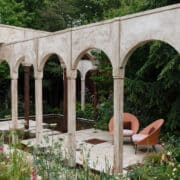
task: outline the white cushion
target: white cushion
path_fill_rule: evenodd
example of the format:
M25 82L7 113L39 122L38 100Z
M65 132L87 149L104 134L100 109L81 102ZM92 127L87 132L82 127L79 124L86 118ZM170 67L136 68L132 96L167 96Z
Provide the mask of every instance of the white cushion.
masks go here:
M132 136L133 135L133 131L128 129L123 129L123 136Z
M134 134L132 137L133 141L138 142L142 140L148 136L149 135L139 134Z

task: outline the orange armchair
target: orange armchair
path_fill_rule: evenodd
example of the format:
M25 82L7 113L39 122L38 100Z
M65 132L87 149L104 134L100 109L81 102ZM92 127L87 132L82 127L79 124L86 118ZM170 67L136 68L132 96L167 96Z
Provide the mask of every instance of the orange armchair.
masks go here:
M139 122L136 116L130 113L124 112L123 115L123 126L124 124L123 132L123 136L126 137L132 137L133 134L136 134L139 128ZM109 125L109 132L112 136L113 135L114 127L114 118L113 116L109 122L108 127Z
M134 134L132 137L132 139L135 145L135 155L137 151L137 145L152 145L152 146L155 151L155 145L159 143L159 137L161 126L163 125L164 121L163 119L158 119L160 120L157 120L150 124L137 134Z

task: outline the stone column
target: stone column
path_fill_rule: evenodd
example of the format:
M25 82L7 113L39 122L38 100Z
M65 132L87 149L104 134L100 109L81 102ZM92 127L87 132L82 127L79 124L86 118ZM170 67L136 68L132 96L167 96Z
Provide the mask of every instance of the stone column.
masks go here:
M68 99L67 98L67 88L68 90L67 81L67 77L66 68L62 69L64 70L63 73L63 86L64 84L63 88L64 86L63 101L63 111L64 115L62 125L62 132L67 132L67 108L68 110L67 103Z
M29 84L30 70L30 66L24 66L24 111L25 127L27 129L29 129L29 114L30 108L29 110L30 106L29 88Z
M43 119L43 112L42 91L42 77L36 77L35 80L35 102L36 118L36 143L39 144L41 142L43 133L43 125L42 127Z
M85 79L81 79L81 110L84 110L85 106Z
M76 165L76 142L75 138L76 124L76 79L73 77L68 77L68 110L68 143L67 145L68 149L68 154L69 158L68 165L72 167Z
M12 129L17 129L18 127L18 84L17 86L18 82L17 78L11 78L11 110L12 116L11 114L12 120Z
M114 172L117 173L122 173L123 169L123 105L124 87L124 69L121 69L121 71L119 75L118 76L114 76Z
M98 112L97 109L98 99L98 95L96 82L93 82L94 86L93 84L93 89L94 93L93 91L94 95L93 93L94 97L93 100L94 102L93 101L94 111L94 120L96 121L97 120L97 116Z

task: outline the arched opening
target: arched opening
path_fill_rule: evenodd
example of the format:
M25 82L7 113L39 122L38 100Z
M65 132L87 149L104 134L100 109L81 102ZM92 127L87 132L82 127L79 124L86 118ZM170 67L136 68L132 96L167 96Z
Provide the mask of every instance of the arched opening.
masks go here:
M43 118L43 122L51 125L48 128L53 128L53 130L57 130L62 132L66 132L67 130L67 114L66 116L67 110L67 101L63 99L68 97L66 97L67 92L64 92L66 78L65 69L65 65L62 69L61 64L62 66L61 61L58 55L56 54L50 54L47 59L44 61L45 63L43 67Z
M180 83L179 79L180 75L179 63L180 59L180 55L173 47L166 43L161 41L153 40L155 41L150 41L143 45L139 44L133 50L129 52L129 58L126 67L125 89L124 94L124 110L136 114L140 122L140 128L143 128L151 122L162 117L165 121L165 125L163 129L176 132L179 128L178 118L180 114L178 108L180 101L180 93L179 89Z
M93 61L93 65L94 65L93 69L88 70L85 75L85 108L82 110L80 107L80 102L78 97L77 99L77 104L76 108L77 118L78 120L79 117L84 119L83 125L81 128L78 123L78 128L82 129L83 128L88 128L93 127L101 129L108 129L108 123L110 118L113 114L113 87L112 68L111 63L107 55L102 51L98 49L92 48L94 49L88 49L87 51L83 51L83 53L79 56L80 60L77 64L77 66L82 62L86 60L86 58L85 54L88 53L94 58L89 61ZM87 121L89 120L93 120L94 124L90 123L90 126ZM77 76L78 79L81 76ZM77 88L78 92L80 88Z
M8 63L6 61L2 61L1 63L0 61L0 119L4 119L5 118L10 119L11 117L11 97L10 80L10 69Z

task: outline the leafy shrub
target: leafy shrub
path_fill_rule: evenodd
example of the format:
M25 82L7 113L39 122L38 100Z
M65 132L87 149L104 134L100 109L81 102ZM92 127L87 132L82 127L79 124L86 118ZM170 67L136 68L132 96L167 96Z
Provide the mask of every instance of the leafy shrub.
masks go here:
M59 143L54 143L52 144L54 145L43 148L39 146L34 147L33 150L33 157L34 165L36 168L39 175L43 177L44 180L55 179L53 180L58 179L56 180L60 179L58 178L62 172L63 168L62 154L61 151L61 144ZM48 137L47 136L46 140L47 145L49 141L50 141Z
M161 162L161 159L163 152L159 151L161 152L153 152L149 154L144 158L144 162L147 164L157 164Z
M95 127L101 129L106 130L108 129L108 125L109 121L113 114L113 103L112 98L104 99L106 98L102 97L100 99L100 103L99 103L97 108L98 110L98 117L96 122Z
M179 167L180 169L180 145L179 140L180 138L178 137L171 136L166 142L164 146L164 150L162 152L154 153L149 154L144 160L144 165L142 166L137 166L131 171L129 171L127 176L131 179L134 180L140 180L138 179L145 180L157 179L160 180L179 180L180 174Z
M76 114L77 117L88 119L93 119L94 117L94 109L92 104L90 103L86 103L85 105L85 109L83 110L81 110L81 105L78 101L77 103Z
M19 151L20 145L18 138L18 137L15 131L12 131L9 135L8 139L12 139L11 142L13 142L13 143L9 145L9 150L8 155L1 152L0 153L0 179L5 180L25 180L30 178L31 171L32 166L31 162L29 158L29 154L25 152Z
M76 180L74 179L82 180L87 179L94 180L110 180L123 179L122 175L111 175L107 173L104 172L96 173L91 170L89 166L89 152L87 149L83 149L81 153L85 156L84 158L83 165L80 167L70 168L65 164L67 164L67 160L66 158L71 156L69 156L65 151L65 158L62 154L61 141L62 143L61 139L55 142L50 141L50 138L46 137L46 143L52 142L52 145L44 148L38 146L33 149L34 165L36 168L39 175L42 176L43 180L60 180L58 179L65 180Z

